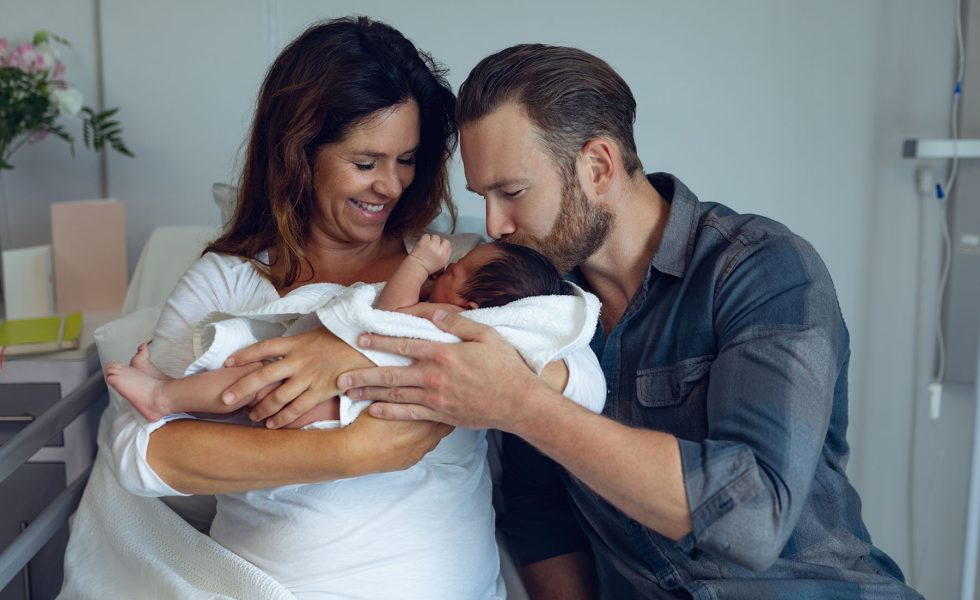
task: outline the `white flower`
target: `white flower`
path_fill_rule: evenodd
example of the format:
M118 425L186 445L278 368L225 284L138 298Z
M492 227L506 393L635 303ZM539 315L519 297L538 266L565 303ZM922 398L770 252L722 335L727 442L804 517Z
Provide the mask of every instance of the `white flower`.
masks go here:
M50 92L51 100L57 104L59 111L72 116L77 115L82 107L84 99L81 93L77 89L67 86L63 88L57 87L53 87Z
M36 70L44 70L52 73L60 60L60 55L55 48L46 43L34 47L34 62Z

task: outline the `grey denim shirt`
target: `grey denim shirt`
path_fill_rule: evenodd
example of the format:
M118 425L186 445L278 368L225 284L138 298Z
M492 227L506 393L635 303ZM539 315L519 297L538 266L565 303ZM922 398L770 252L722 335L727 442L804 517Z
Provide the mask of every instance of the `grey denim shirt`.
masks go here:
M591 543L604 599L673 597L758 599L767 598L918 598L895 563L873 545L861 517L860 499L846 477L847 379L849 339L829 273L812 246L779 223L754 215L741 215L720 204L701 202L673 175L658 173L647 177L671 207L662 240L649 265L645 279L618 324L606 336L600 327L592 344L607 379L608 393L604 415L623 424L667 432L678 438L693 531L677 543L634 521L566 472L561 472L578 520ZM535 468L528 452L505 458L504 509L501 524L512 536L518 558L527 563L544 556L531 548L553 532L559 542L544 553L552 555L575 549L566 531L565 503L542 483L550 479ZM506 463L525 462L520 472L507 478ZM511 438L504 449L520 445Z

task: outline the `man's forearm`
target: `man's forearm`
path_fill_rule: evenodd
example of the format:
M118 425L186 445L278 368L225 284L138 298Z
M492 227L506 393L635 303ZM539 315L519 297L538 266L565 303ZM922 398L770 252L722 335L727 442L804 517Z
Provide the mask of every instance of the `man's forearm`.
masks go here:
M538 393L536 397L525 399L535 405L534 412L511 431L526 440L557 462L616 507L646 526L677 541L691 531L691 517L685 489L679 448L675 437L661 432L631 428L591 412L554 393Z

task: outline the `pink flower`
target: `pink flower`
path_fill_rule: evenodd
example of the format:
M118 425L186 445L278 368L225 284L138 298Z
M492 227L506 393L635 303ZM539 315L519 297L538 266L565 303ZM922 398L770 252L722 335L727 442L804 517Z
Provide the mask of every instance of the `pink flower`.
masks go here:
M27 43L17 47L11 55L9 59L10 66L16 67L26 71L29 70L30 61L33 57L33 48L31 44Z
M60 79L64 73L65 69L63 64L61 61L57 61L55 67L53 75L53 79Z
M39 71L47 69L45 58L43 54L37 53L39 54L35 54L32 66L35 71Z

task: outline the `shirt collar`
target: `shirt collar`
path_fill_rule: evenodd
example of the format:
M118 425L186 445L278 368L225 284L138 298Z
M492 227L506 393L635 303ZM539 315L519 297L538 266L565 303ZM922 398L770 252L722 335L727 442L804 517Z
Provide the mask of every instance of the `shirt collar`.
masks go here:
M700 213L699 200L677 177L667 173L655 173L647 176L648 180L669 205L669 212L661 241L650 262L650 267L645 278L644 288L650 279L653 269L679 278L683 277L693 253Z

